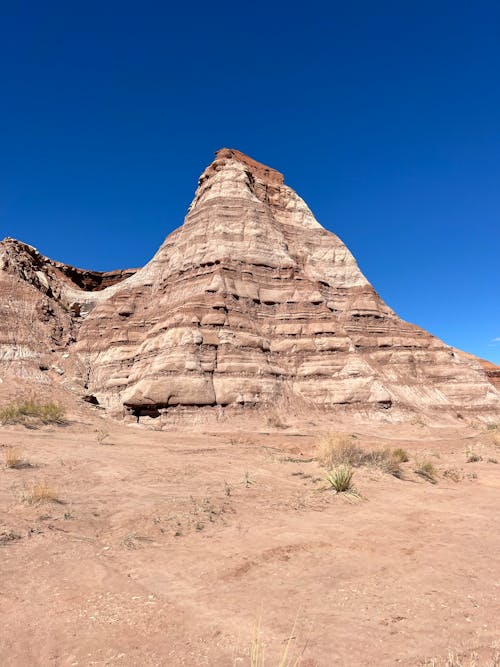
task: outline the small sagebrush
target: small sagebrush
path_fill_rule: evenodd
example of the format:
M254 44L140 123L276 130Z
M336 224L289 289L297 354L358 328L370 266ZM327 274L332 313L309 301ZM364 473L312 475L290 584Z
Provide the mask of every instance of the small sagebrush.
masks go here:
M61 424L65 423L65 408L59 402L42 402L34 398L30 398L12 403L0 407L0 422L3 424L26 424L37 421L46 424Z

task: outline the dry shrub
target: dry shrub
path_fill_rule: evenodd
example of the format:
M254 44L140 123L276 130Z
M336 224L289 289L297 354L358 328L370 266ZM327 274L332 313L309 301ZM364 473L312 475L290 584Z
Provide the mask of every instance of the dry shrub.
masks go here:
M299 667L302 662L301 655L305 648L300 651L297 645L296 627L297 625L297 616L293 626L285 644L278 658L278 662L275 663L276 667ZM265 657L265 644L262 638L261 625L260 617L254 628L252 642L249 651L249 656L248 667L265 667L269 664ZM233 661L233 666L242 664L242 660L235 655Z
M0 408L0 422L4 424L27 424L39 421L44 424L61 424L65 423L65 408L60 403L54 402L42 402L35 398L29 398L8 404Z
M403 472L399 460L394 456L390 449L386 448L382 450L372 450L365 453L365 457L362 463L364 465L376 467L386 473L398 478L402 478Z
M393 458L401 463L409 462L410 458L408 453L405 449L401 448L397 448L392 451Z
M317 451L317 460L328 469L341 465L354 467L369 466L378 467L383 471L396 477L401 478L403 473L398 457L389 449L366 451L354 442L350 436L338 433L330 433L320 441Z
M403 478L403 472L400 461L397 458L396 459L390 451L386 456L381 458L379 464L378 464L382 471L395 477L399 479Z
M470 447L469 446L466 450L466 459L467 463L471 463L478 462L482 461L482 457Z
M105 443L104 441L109 438L110 435L108 430L107 430L103 428L99 428L96 432L96 440L99 445L109 444L111 443Z
M26 462L22 459L22 453L20 449L15 447L10 447L5 450L4 456L5 460L5 464L7 468L16 469L24 466Z
M21 535L11 530L7 530L9 531L1 531L0 534L0 546L3 546L14 541L19 540L21 539Z
M456 483L460 482L463 478L462 473L458 468L449 468L444 470L442 474L446 478L451 480Z
M316 455L319 462L329 469L339 465L344 465L358 467L362 465L366 462L366 453L363 449L353 442L351 437L345 434L333 432L328 434L320 441Z
M277 411L272 411L268 416L266 421L268 426L274 428L280 429L284 429L289 426L283 422L280 416Z
M490 658L485 660L480 658L477 652L473 650L460 653L454 651L450 651L445 659L433 659L425 663L425 667L500 667L500 653L495 649Z
M436 482L435 478L437 474L436 468L434 466L430 461L425 460L423 461L417 461L414 472L428 481L434 483Z
M27 504L32 505L44 502L60 502L57 492L52 485L46 481L38 481L33 483L31 488L22 494L22 501Z

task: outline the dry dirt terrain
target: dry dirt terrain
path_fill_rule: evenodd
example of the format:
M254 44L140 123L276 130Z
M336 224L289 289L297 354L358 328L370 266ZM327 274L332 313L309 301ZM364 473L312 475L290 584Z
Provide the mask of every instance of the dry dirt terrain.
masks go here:
M80 407L68 415L68 425L30 428L20 425L0 426L1 660L3 667L115 665L120 666L251 666L251 645L265 651L263 664L312 666L417 665L494 665L500 646L498 606L500 563L499 430L475 424L432 428L421 423L367 425L349 429L333 424L302 421L301 428L267 423L254 417L210 423L195 418L159 429L114 421L95 408ZM325 479L325 469L314 457L322 433L345 430L354 444L367 450L402 447L410 454L400 479L371 464L356 469L353 481L358 494L334 494ZM413 472L425 460L436 468L435 483ZM14 447L20 460L12 468L5 464ZM35 483L47 499L35 500L33 493ZM289 643L288 661L279 662Z

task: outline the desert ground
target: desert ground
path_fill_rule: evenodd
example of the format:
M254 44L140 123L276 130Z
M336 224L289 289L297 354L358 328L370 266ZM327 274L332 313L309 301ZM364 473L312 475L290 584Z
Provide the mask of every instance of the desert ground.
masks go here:
M112 420L96 408L81 406L67 414L67 425L9 425L0 427L0 556L2 564L0 654L3 667L111 665L124 666L190 666L301 665L305 667L339 665L496 665L500 649L499 592L500 442L497 429L478 424L432 427L416 420L405 425L369 424L352 429L312 418L300 428L255 416L211 422L192 417L170 424L144 426ZM364 450L403 448L410 454L399 479L375 464L355 468L352 493L335 493L326 479L326 470L316 458L321 437L335 430ZM423 462L432 463L434 479L414 473Z

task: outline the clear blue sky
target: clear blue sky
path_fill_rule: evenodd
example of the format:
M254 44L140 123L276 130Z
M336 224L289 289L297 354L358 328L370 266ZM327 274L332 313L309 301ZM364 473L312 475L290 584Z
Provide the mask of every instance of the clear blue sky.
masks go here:
M104 269L142 265L153 255L165 236L182 222L200 173L220 146L235 147L283 172L287 181L309 204L319 221L345 241L378 292L400 315L457 346L500 363L500 283L500 5L498 0L417 0L326 2L166 2L13 0L0 6L0 237L10 235L31 244L52 258L87 268Z

